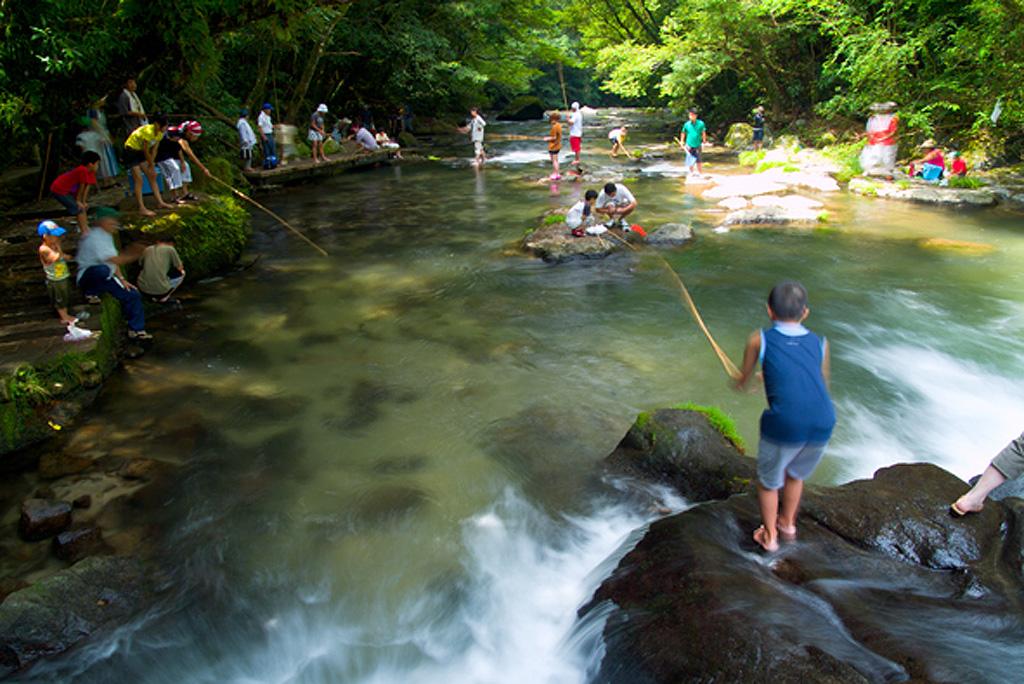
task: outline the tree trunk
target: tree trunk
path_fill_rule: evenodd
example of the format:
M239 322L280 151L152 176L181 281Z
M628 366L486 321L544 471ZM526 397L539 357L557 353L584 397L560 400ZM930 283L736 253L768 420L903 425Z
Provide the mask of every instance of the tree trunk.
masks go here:
M281 118L290 117L294 120L298 109L305 98L316 71L319 62L335 28L344 15L339 12L325 27L307 61L301 77L296 87L291 100Z
M562 62L556 62L557 72L563 97L563 103L566 110L568 110L569 106L567 95L566 83L565 82L563 66Z
M273 41L267 41L265 50L261 54L259 59L257 75L252 88L247 98L243 104L249 108L250 112L256 112L261 103L266 100L266 96L264 92L272 58L273 49Z

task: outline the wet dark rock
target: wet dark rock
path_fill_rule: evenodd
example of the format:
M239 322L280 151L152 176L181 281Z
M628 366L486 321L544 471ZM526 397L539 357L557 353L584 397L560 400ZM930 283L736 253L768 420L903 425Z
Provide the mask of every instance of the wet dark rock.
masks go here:
M101 632L124 624L142 607L150 591L140 563L135 559L110 557L90 557L28 587L9 595L0 606L0 677L26 667L41 658L61 653Z
M33 497L40 499L55 499L56 495L53 489L47 485L39 487L35 490Z
M26 500L22 503L18 532L21 538L27 541L39 541L55 535L69 526L71 522L71 505L66 502L34 498Z
M63 532L54 537L53 546L55 555L62 560L73 563L102 549L103 543L101 529L95 526L85 526L85 527L70 529Z
M624 247L612 237L591 236L575 237L564 222L549 224L543 224L525 236L522 242L523 249L529 254L549 262L557 263L582 258L603 258Z
M44 479L57 479L64 476L79 473L91 467L94 461L85 457L64 452L52 452L43 455L40 459L38 470L39 476Z
M638 421L606 462L606 470L674 486L684 496L704 504L654 522L579 613L584 623L603 619L606 654L594 682L750 682L1013 681L1024 661L1019 648L1024 623L1024 501L990 502L981 514L958 520L948 516L948 506L967 486L950 473L930 464L899 465L879 470L872 479L855 481L838 487L808 487L798 524L799 542L783 544L779 552L765 555L750 537L760 522L756 496L749 491L733 496L728 469L736 467L739 481L753 477L753 462L708 431L699 416L679 411L658 411ZM983 651L1000 657L976 658Z
M92 499L91 495L85 494L73 499L72 504L73 508L78 509L89 509L92 504Z
M416 400L416 393L401 390L390 385L379 383L365 378L357 381L350 391L347 404L347 412L344 417L328 416L324 419L324 425L346 431L354 431L364 429L379 420L383 413L383 405L387 403L408 403Z
M147 480L152 478L161 468L163 464L153 459L143 458L136 458L127 461L120 469L119 474L126 479L131 480Z
M123 354L125 358L132 360L140 358L144 355L146 350L143 346L136 344L129 344L124 347Z
M498 120L511 121L530 121L542 119L545 114L545 107L543 102L540 98L533 96L522 96L514 99L497 116Z
M743 456L736 447L709 423L704 415L698 412L674 409L663 409L640 416L613 452L605 460L606 472L612 475L624 475L653 481L670 486L690 501L703 501L726 498L737 493L751 490L756 476L756 464L754 459Z

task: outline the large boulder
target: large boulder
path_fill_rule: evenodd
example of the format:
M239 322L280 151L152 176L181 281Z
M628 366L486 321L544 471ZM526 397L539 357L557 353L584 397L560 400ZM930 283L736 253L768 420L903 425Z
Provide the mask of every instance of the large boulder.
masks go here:
M606 462L606 469L674 487L681 495L701 505L654 522L580 611L581 629L603 629L605 652L595 682L755 681L853 683L889 681L1014 681L1024 660L1018 639L1024 624L1018 608L1024 591L1024 501L991 502L981 514L960 520L949 517L948 504L967 489L965 482L930 464L898 465L878 471L873 478L834 487L808 486L798 524L800 541L784 544L777 554L764 554L750 538L760 521L757 499L746 486L729 486L753 477L753 465L697 415L660 410L639 419ZM1001 658L966 657L977 648L996 649Z
M753 143L753 129L751 125L746 123L733 123L729 128L724 141L726 146L734 150L741 150L745 149Z
M847 186L851 192L866 196L925 203L966 206L989 206L996 202L996 195L988 188L973 189L944 187L927 183L915 181L889 182L876 178L853 178Z
M703 413L682 409L664 409L641 414L613 452L605 459L604 466L607 473L655 481L673 488L688 500L699 501L725 498L739 492L747 491L756 475L755 461L740 454L734 443L711 424Z
M819 210L795 207L767 206L761 206L728 213L722 225L727 226L752 225L778 225L811 224L817 223L822 212Z
M10 594L0 606L0 677L28 666L40 658L59 654L102 631L125 623L142 607L149 592L149 586L140 563L135 559L111 557L91 557L15 593Z
M524 237L522 244L524 250L528 253L549 262L559 262L583 258L602 258L623 248L622 243L609 235L574 237L565 222L557 221L544 224Z
M538 120L543 118L545 113L545 107L543 102L540 98L533 96L521 96L511 101L506 108L499 113L497 118L500 120L515 121L525 121Z

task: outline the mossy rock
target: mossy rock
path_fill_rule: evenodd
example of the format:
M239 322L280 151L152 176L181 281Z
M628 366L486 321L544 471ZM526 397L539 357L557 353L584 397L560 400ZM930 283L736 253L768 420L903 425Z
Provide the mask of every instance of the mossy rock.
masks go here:
M250 183L245 177L239 165L232 160L222 157L215 157L206 161L205 164L212 176L243 192L248 192L251 187ZM229 189L198 172L193 174L194 180L192 185L193 189L206 193L223 195L231 193Z
M543 119L546 109L544 102L539 97L533 96L520 96L511 101L498 115L498 120L515 121L529 121Z
M751 125L746 123L733 123L729 128L725 138L725 143L727 147L736 150L741 150L751 145L753 141L753 129Z
M775 147L793 151L799 151L803 147L800 140L796 135L788 134L778 136L775 140Z
M326 155L331 155L336 154L342 151L340 144L332 138L328 137L324 142L323 150Z

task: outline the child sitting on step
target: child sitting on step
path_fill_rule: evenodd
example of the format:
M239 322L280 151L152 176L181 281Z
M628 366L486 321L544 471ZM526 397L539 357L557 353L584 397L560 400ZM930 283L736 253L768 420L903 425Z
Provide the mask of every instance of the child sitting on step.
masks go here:
M736 382L737 389L743 389L749 381L757 364L761 364L768 406L761 416L760 441L757 463L759 505L763 523L753 534L754 541L769 553L779 549L778 538L792 542L796 537L796 521L804 482L812 473L822 457L835 423L835 412L828 388L830 357L828 342L805 328L802 323L809 315L806 289L797 281L785 281L775 286L769 295L767 309L774 326L751 334L746 347L740 376Z

